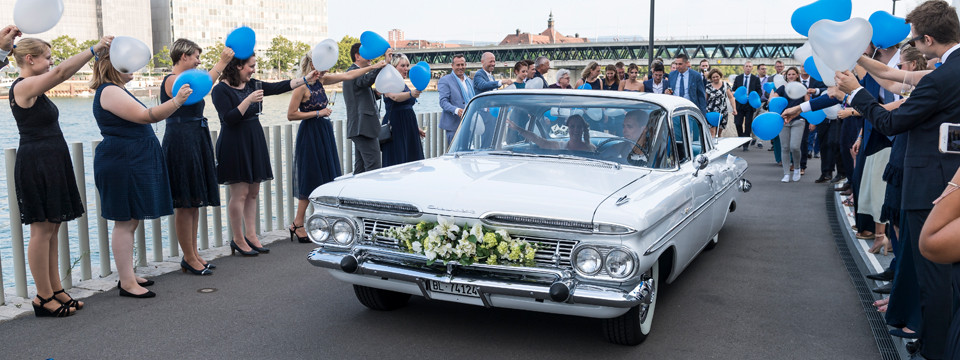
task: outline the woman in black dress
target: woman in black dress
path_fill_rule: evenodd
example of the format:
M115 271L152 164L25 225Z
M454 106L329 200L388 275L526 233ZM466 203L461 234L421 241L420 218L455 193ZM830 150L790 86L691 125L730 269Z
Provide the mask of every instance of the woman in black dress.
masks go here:
M386 112L384 117L383 124L390 123L392 132L391 142L381 145L383 168L395 165L424 159L423 147L421 140L426 135L425 131L419 128L413 107L421 93L415 89L411 90L405 85L402 92L385 94L384 105ZM403 54L394 53L391 63L404 77L408 76L410 65L408 58Z
M206 117L202 116L206 101L202 100L194 104L183 106L167 119L162 147L168 171L173 204L177 238L183 253L181 264L182 271L197 275L210 275L214 267L201 258L198 251L197 238L200 207L211 206L220 206L219 187L216 176L216 164ZM179 75L185 71L197 68L200 64L201 49L195 42L185 39L178 39L173 43L170 53L173 64L172 74L164 77L160 99L163 103L173 97L173 86ZM209 72L212 82L216 80L233 57L233 49L224 48L219 61Z
M72 315L76 310L83 308L83 303L72 299L63 289L58 266L58 246L57 233L62 223L80 217L85 211L81 201L67 145L60 128L58 120L59 113L56 105L47 98L45 92L68 79L94 56L94 52L107 48L113 37L104 37L98 44L64 61L58 66L51 69L51 45L45 41L33 38L21 39L12 52L21 71L21 77L14 82L9 91L10 106L20 134L20 142L16 158L14 179L21 222L30 225L30 237L28 249L29 266L37 289L37 297L32 303L36 317L50 316L61 317Z
M216 143L217 165L217 178L220 183L229 185L230 196L228 211L233 239L230 245L232 252L239 251L242 255L251 256L270 251L262 246L256 233L256 201L261 182L273 179L267 144L259 119L263 97L287 92L308 82L318 80L320 76L318 71L313 71L306 76L292 80L270 83L250 79L256 70L256 57L252 56L246 60L232 59L223 72L220 82L212 89L212 99L221 122L221 134Z
M291 234L291 241L296 237L301 244L310 242L303 227L304 220L310 193L319 186L331 181L341 175L341 166L332 124L329 118L332 112L323 86L354 79L374 69L379 69L385 66L386 62L382 61L377 64L343 73L331 74L321 70L319 81L308 82L306 86L294 89L288 108L287 117L289 121L301 121L295 142L293 179L294 195L298 202L297 212L293 221L288 229ZM311 74L314 69L311 55L309 53L301 59L301 75Z

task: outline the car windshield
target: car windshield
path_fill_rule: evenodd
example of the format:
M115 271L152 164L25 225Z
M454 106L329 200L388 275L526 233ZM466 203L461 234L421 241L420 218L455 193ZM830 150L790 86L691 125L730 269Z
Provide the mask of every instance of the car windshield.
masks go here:
M557 157L579 160L607 161L625 165L661 169L674 168L675 150L665 111L661 106L643 101L578 95L520 94L513 93L483 96L472 100L466 111L449 151L457 153L473 153L497 155Z

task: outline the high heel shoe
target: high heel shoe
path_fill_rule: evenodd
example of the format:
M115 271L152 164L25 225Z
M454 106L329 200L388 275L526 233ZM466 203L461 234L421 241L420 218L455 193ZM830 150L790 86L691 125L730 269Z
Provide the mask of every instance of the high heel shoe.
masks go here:
M254 250L260 253L269 253L270 251L270 249L265 247L257 247L252 244L247 238L244 238L248 245L249 246Z
M142 294L134 294L129 292L122 288L122 287L119 281L118 282L119 296L123 297L142 298L152 298L156 296L157 295L153 292L149 290L146 293Z
M211 263L208 263L204 264L204 266L206 269L210 269L211 270L216 269L216 265L215 265Z
M886 245L887 240L886 239L885 234L881 233L874 233L874 242L872 246L867 252L874 254L879 254L883 249L883 255L887 255L888 251Z
M55 300L55 296L50 297L52 298L45 299L37 295L37 299L40 300L40 304L32 303L36 317L65 317L70 316L75 314L75 311L70 311L70 307L66 304L62 303L57 309L51 310L48 309L43 306L47 303Z
M182 258L180 265L183 273L187 273L188 271L194 275L212 275L213 273L212 271L205 267L201 270L197 270L193 268Z
M258 256L259 252L255 249L253 249L249 251L245 251L239 248L239 247L235 242L231 241L230 244L231 251L231 255L234 255L236 251L237 252L241 253L241 255L246 256Z
M54 298L58 294L62 293L67 296L69 300L65 302L61 302L69 307L73 307L77 310L80 310L85 306L78 301L74 299L68 294L65 291L65 289L62 289L58 291L54 291Z
M309 238L310 237L300 237L296 234L296 230L299 229L303 228L303 226L297 226L294 222L288 229L290 232L290 239L292 243L296 237L299 243L307 243L311 242Z

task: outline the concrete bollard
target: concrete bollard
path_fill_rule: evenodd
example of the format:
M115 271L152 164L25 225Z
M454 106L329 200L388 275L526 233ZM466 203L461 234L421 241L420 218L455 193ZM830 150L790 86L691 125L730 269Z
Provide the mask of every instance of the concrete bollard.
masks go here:
M14 283L17 296L27 298L26 262L24 250L24 241L19 206L16 201L11 199L17 199L14 179L16 156L16 149L5 149L5 161L10 219L10 223L12 239L12 248L14 264ZM0 293L0 303L4 302L4 296Z
M88 217L89 211L87 204L85 173L85 168L83 158L83 143L76 142L71 144L73 161L74 173L84 211L83 215L77 219L79 248L81 257L80 264L81 280L88 280L92 278L91 263L91 251L89 241L89 228Z

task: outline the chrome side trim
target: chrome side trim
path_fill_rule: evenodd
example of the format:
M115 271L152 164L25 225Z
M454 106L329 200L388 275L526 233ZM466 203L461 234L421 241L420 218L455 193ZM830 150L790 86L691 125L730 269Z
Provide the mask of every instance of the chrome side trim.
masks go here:
M735 184L737 184L739 179L745 174L746 170L744 171L740 173L737 181L732 181L714 194L710 199L690 213L670 229L648 248L644 253L644 255L649 255L657 251L662 247L674 236L692 222L691 219L696 217L704 211L704 209L712 205Z
M348 198L341 198L339 208L354 210L368 211L378 213L407 217L421 217L422 211L414 205L402 203L396 203L364 200Z
M530 215L511 213L493 212L489 212L481 215L480 221L489 225L512 226L534 229L542 229L568 231L582 233L591 233L595 230L593 223L579 220L546 218Z

